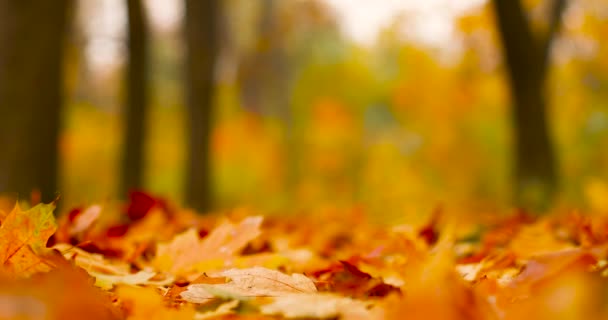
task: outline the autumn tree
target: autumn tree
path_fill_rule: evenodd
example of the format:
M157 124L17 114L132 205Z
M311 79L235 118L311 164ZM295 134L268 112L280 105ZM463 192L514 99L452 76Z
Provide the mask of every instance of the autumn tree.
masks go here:
M63 103L63 66L64 44L71 6L71 0L43 1L21 0L0 0L0 177L0 192L16 192L22 197L28 197L33 190L40 191L43 201L49 201L56 197L58 182L58 142L60 126L60 114Z
M196 0L185 0L185 15L184 24L186 50L185 55L185 79L188 133L188 147L189 155L186 170L186 177L185 200L187 204L200 211L208 211L212 206L212 199L210 145L210 138L213 112L214 69L218 51L218 40L217 21L220 3L215 0L200 1Z
M494 0L494 7L498 28L502 42L504 54L513 100L512 119L514 127L514 149L515 200L518 205L526 207L541 207L546 205L555 191L557 182L556 163L547 117L546 79L550 62L550 50L560 24L561 16L566 4L566 0L554 0L550 11L547 30L541 35L535 34L532 25L520 0Z
M141 0L127 0L128 26L128 58L126 76L126 97L124 123L126 135L122 153L122 173L119 193L122 197L131 189L139 189L143 187L144 150L145 130L145 124L147 116L148 94L148 28L145 10Z

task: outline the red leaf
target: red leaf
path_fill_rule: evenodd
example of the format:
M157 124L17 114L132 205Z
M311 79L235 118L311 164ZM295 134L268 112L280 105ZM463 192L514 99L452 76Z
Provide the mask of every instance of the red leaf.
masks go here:
M142 218L157 204L157 200L153 197L145 192L139 191L132 191L129 195L130 201L127 210L127 214L129 218L133 221L138 220Z

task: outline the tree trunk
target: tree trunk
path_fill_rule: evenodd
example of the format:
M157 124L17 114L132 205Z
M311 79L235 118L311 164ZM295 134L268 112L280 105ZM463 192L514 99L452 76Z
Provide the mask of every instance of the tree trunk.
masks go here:
M148 93L148 35L146 14L141 0L127 0L128 24L128 60L126 78L126 100L124 122L126 137L123 146L122 174L119 195L123 198L129 190L139 189L143 187L145 127L147 117Z
M514 131L514 142L515 146L514 155L514 194L516 204L524 208L543 209L549 204L557 186L556 162L546 113L547 105L545 87L551 44L556 33L562 13L565 7L565 0L556 0L551 13L549 27L544 37L535 37L528 21L524 10L519 0L494 0L494 6L498 27L502 41L513 101L512 115Z
M239 83L241 91L241 102L246 109L256 114L277 116L281 120L283 129L283 165L284 169L283 186L288 200L294 197L298 179L298 168L297 164L298 152L293 116L290 103L291 73L288 56L285 47L285 34L281 29L276 12L278 3L276 0L260 0L260 18L258 22L256 45L253 50L245 55L239 66Z
M218 53L217 22L219 3L215 0L185 0L185 7L186 77L186 99L188 119L188 146L189 154L186 173L186 183L185 198L186 204L200 211L209 211L213 206L212 197L210 146L210 140L213 111L214 68Z
M60 125L60 113L63 102L63 64L64 44L71 0L38 1L32 0L0 0L0 193L16 192L20 198L29 197L34 190L40 192L42 201L51 201L56 197L58 190L58 140Z

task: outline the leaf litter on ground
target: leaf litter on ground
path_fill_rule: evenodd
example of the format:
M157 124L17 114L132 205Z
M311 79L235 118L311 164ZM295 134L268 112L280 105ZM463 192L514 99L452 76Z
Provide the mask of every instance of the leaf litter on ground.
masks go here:
M232 214L200 216L190 211L169 206L163 201L143 193L133 197L125 209L95 205L75 210L55 221L53 204L40 204L24 211L18 204L9 212L2 214L0 230L0 319L231 319L275 319L280 318L347 319L608 319L605 302L608 297L608 215L567 214L538 217L521 214L466 221L444 218L446 213L434 212L429 223L422 225L383 226L369 222L358 210L326 211L304 215L264 216L248 211L237 211Z

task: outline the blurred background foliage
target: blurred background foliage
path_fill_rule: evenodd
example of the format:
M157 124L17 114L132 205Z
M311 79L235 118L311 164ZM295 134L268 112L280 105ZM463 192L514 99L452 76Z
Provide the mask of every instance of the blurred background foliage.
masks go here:
M219 56L215 68L214 112L210 151L216 210L246 205L269 211L297 211L317 207L360 206L372 215L389 222L428 213L438 205L489 211L511 208L513 145L509 88L492 4L487 1L390 1L383 1L296 0L225 0L221 2ZM118 193L121 150L123 139L126 8L123 0L88 0L77 2L65 60L67 100L60 137L60 192L66 207L122 197ZM561 29L553 42L547 90L549 127L556 153L559 182L557 205L591 210L608 210L608 43L602 41L608 33L608 3L600 0L570 0L563 14ZM183 78L182 1L173 0L148 0L143 2L150 27L149 75L151 80L145 144L144 189L183 203L186 154L186 115ZM524 0L533 31L547 29L546 6L550 1Z

